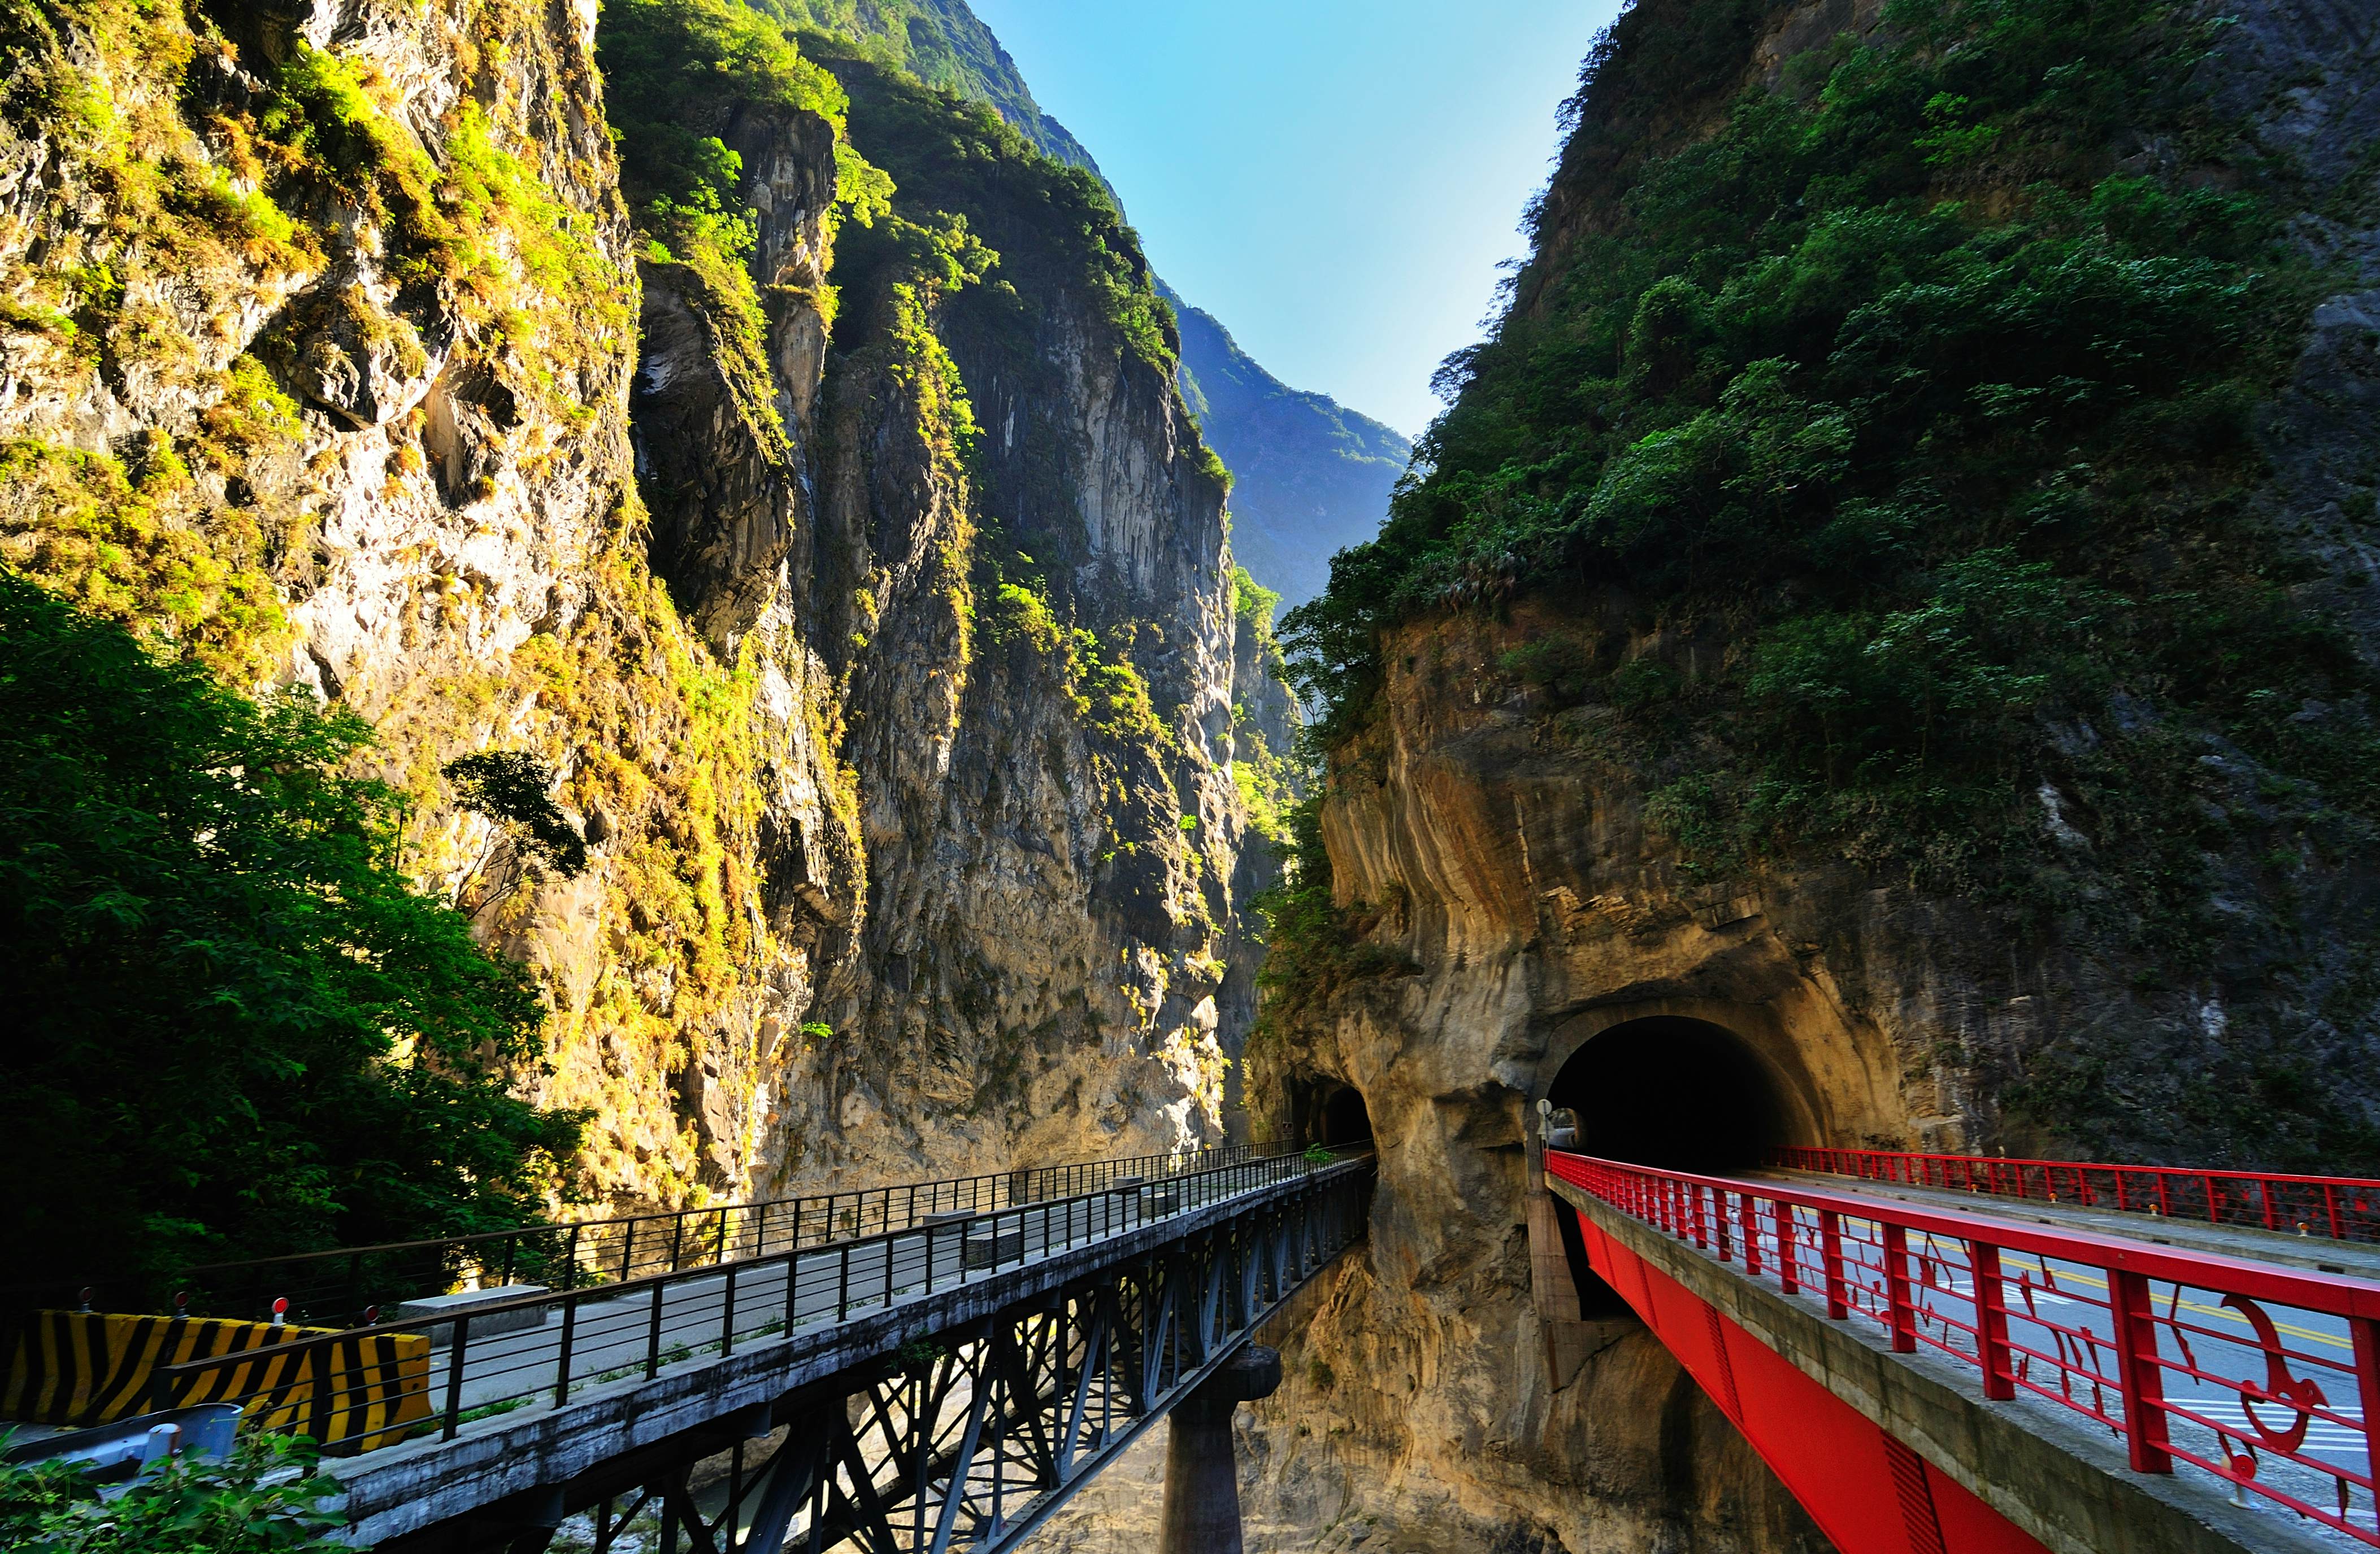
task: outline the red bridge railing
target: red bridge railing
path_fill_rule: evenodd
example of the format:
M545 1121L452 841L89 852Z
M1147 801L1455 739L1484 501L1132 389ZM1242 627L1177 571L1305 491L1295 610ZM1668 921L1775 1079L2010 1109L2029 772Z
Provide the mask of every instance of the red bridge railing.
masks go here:
M1772 1152L1771 1163L1780 1168L1856 1177L1862 1180L2117 1209L2351 1242L2380 1243L2380 1180L1932 1154L1787 1147Z
M1630 1217L1697 1247L1838 1320L1874 1324L1900 1353L1925 1347L1976 1369L1986 1399L2082 1414L2122 1439L2135 1472L2170 1474L2178 1463L2221 1480L2238 1499L2252 1496L2380 1548L2372 1423L2380 1419L2380 1285L2087 1233L2066 1232L1810 1187L1694 1175L1548 1151L1547 1171Z

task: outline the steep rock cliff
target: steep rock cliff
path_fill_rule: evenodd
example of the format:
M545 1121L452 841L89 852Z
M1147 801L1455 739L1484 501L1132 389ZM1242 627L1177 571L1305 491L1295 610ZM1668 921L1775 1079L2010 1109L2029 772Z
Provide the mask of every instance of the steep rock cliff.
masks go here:
M1814 105L1830 73L1902 43L1871 6L1645 3L1598 53L1503 336L1571 374L1570 398L1523 402L1530 380L1491 344L1468 359L1466 400L1427 443L1435 480L1332 587L1339 602L1401 587L1396 606L1293 621L1292 641L1366 687L1342 709L1307 882L1327 878L1339 910L1297 953L1248 1059L1251 1104L1286 1131L1341 1085L1359 1091L1381 1147L1382 1184L1366 1255L1284 1339L1293 1388L1256 1409L1241 1438L1252 1525L1337 1523L1318 1547L1769 1549L1825 1547L1746 1448L1639 1328L1601 1309L1542 1311L1525 1252L1527 1109L1547 1096L1585 1111L1591 1145L1672 1159L1789 1141L1936 1148L2044 1148L2288 1164L2365 1159L2372 1141L2371 809L2348 767L2308 766L2299 737L2367 740L2369 491L2370 302L2380 196L2369 158L2380 65L2369 19L2320 2L2252 7L2196 66L2170 117L2079 148L2083 185L2252 192L2265 262L2303 284L2255 319L2254 414L2159 446L2172 465L2208 460L2203 483L2158 494L2153 540L2127 528L2109 468L2135 443L1999 444L2036 492L2078 483L2066 516L1992 535L2046 570L2106 565L2110 675L1996 726L1993 805L1958 855L1913 810L1758 812L1789 785L1730 790L1749 731L1793 727L1754 678L1787 661L1775 622L1887 574L1855 547L1832 552L1854 584L1784 552L1737 576L1727 545L1792 513L1692 506L1705 489L1646 467L1755 401L1713 371L1725 329L1765 325L1748 285L1715 303L1726 268L1635 273L1618 333L1597 335L1572 300L1634 260L1646 210L1690 231L1696 191L1665 157ZM1945 122L1937 103L1925 177L1974 198L2058 132L2046 118ZM2216 671L2143 673L2127 654L2204 629L2257 663L2281 737L2222 702ZM2265 618L2329 645L2318 675L2259 647ZM2180 7L2125 11L2169 42L2202 18ZM1758 198L1777 140L1750 149L1739 198ZM1957 529L1937 516L1898 532L1917 555ZM2166 103L2164 83L2108 91L2126 114ZM1838 271L1852 305L1883 297L1894 281ZM1920 29L1956 8L1915 6L1894 14ZM1900 642L1879 611L1855 643ZM1935 450L1945 487L1961 478L1946 437Z
M723 204L656 184L623 200L590 7L323 3L286 9L11 6L5 119L0 540L10 561L254 687L294 686L354 705L379 726L378 765L416 798L409 862L538 971L553 1004L550 1072L521 1076L541 1100L594 1111L578 1184L601 1202L647 1202L1201 1142L1221 1136L1220 989L1244 819L1231 771L1234 637L1220 473L1183 410L1146 265L1094 180L1062 170L982 115L856 58L841 65L871 109L846 119L843 88L777 39L759 79L702 63L731 11L618 8L603 26L691 26L662 64L709 71L673 103L686 153L726 182ZM447 791L446 761L491 747L543 756L594 860L575 880L551 877ZM963 140L972 162L937 170L931 148Z
M1063 126L1041 109L1025 78L996 36L963 0L770 0L757 8L848 45L855 43L872 60L910 74L928 85L988 105L1038 150L1058 161L1099 172L1091 154Z

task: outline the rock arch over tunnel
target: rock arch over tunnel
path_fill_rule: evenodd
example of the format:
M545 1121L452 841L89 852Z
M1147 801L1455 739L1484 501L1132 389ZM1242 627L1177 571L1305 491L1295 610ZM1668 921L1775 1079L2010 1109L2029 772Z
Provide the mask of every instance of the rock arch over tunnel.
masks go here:
M1751 1043L1721 1025L1677 1015L1652 1015L1618 1024L1588 1039L1560 1067L1546 1094L1553 1106L1575 1111L1580 1122L1579 1148L1585 1153L1669 1169L1720 1172L1755 1165L1775 1147L1794 1141L1803 1131L1786 1082Z

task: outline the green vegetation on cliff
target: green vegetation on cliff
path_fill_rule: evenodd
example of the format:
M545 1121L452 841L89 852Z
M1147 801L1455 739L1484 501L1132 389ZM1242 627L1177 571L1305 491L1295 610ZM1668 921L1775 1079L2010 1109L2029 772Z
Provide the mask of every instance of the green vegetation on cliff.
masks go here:
M1257 583L1245 568L1234 565L1232 584L1232 607L1235 621L1235 678L1243 687L1252 682L1281 699L1276 712L1236 699L1233 706L1232 776L1251 832L1276 848L1288 843L1288 812L1304 787L1305 753L1285 747L1299 742L1303 735L1287 705L1286 669L1273 628L1282 595ZM1285 748L1275 750L1268 741L1265 724L1270 722Z
M1290 806L1283 814L1282 876L1278 884L1259 893L1251 904L1265 919L1267 954L1256 978L1263 996L1258 1021L1249 1038L1250 1062L1269 1060L1275 1044L1304 1019L1326 1012L1332 998L1352 982L1414 968L1409 960L1369 937L1385 915L1369 907L1347 909L1334 904L1334 875L1320 827L1324 795L1318 791Z
M623 182L633 207L656 220L722 213L741 208L741 163L715 134L698 134L705 119L744 106L813 114L842 131L847 101L832 75L803 57L783 30L732 0L621 0L606 8L599 39L612 131L621 149ZM857 173L855 151L839 143L836 159L845 198Z
M606 9L599 38L608 90L607 110L620 152L623 190L636 214L648 262L685 264L707 297L715 351L747 415L783 437L768 359L768 324L752 263L759 233L759 215L747 201L742 156L720 137L738 115L752 112L813 116L830 131L835 166L834 208L825 214L828 245L845 213L866 225L887 209L891 182L855 149L845 130L846 97L833 76L803 55L783 28L732 0L621 0ZM835 303L830 294L818 299L830 319Z
M11 1186L8 1239L29 1268L158 1272L195 1260L493 1229L532 1221L578 1137L578 1118L540 1111L508 1093L511 1073L542 1062L542 1010L526 972L480 950L462 916L413 889L397 864L401 806L390 789L344 773L370 733L351 712L322 712L296 695L259 706L194 667L160 661L120 627L81 615L13 573L0 572L0 1002L10 1011L11 1038L0 1048L0 1166Z
M1172 310L1158 295L1139 242L1094 172L1044 157L1020 133L989 109L927 87L911 78L851 63L841 67L853 94L853 135L898 186L897 208L915 220L932 211L961 214L982 241L1002 256L1001 279L970 304L978 314L1001 309L1011 334L1031 329L1051 299L1072 293L1086 294L1134 350L1170 375L1175 369L1180 341Z
M1543 661L1507 666L1564 696L1616 708L1623 731L1608 751L1670 773L1659 811L1706 869L1816 839L1961 891L1994 892L2038 827L2032 792L2052 761L2096 794L2172 733L2123 734L2108 698L2137 695L2364 813L2380 812L2373 731L2359 714L2297 719L2301 703L2358 697L2364 678L2337 633L2289 598L2290 567L2241 499L2260 470L2247 412L2294 353L2308 297L2264 200L2199 173L2230 148L2186 85L2211 32L2155 0L1893 0L1877 33L1842 37L1725 100L1765 6L1738 1L1631 15L1591 63L1563 168L1536 215L1539 247L1494 338L1449 360L1441 384L1452 397L1379 540L1340 557L1327 597L1292 617L1286 635L1340 736L1355 729L1376 691L1379 632L1402 619L1555 586L1611 588L1644 624L1718 617L1756 646L1716 681L1661 683L1661 666ZM2136 749L2058 758L2052 731L2083 719ZM2156 871L2188 867L2149 835L2141 891L2175 897ZM1717 89L1709 134L1662 130Z
M400 383L418 402L435 339L459 381L511 415L526 405L581 427L591 418L578 369L625 332L632 290L603 249L601 218L563 198L556 185L610 176L608 167L532 168L517 138L502 132L503 12L491 6L456 47L464 91L428 141L406 117L406 87L371 60L315 48L297 34L295 16L257 7L81 0L42 6L0 4L0 125L53 169L29 189L0 279L11 370L40 376L61 403L110 401L144 415L146 430L98 444L28 435L0 444L0 551L56 590L113 619L167 629L181 650L243 684L268 676L291 644L282 593L311 581L321 468L300 465L306 414L329 411L346 425L380 416L373 395ZM392 479L425 469L426 409L388 417ZM351 224L375 236L361 276L346 269Z
M1112 581L1130 562L1094 527L1099 497L1080 486L1097 476L1079 411L1087 393L1099 397L1113 428L1141 421L1175 438L1183 459L1151 472L1159 482L1181 484L1190 511L1209 495L1218 509L1230 479L1182 413L1174 388L1180 337L1135 236L1095 173L1052 160L986 107L822 42L816 45L851 92L850 133L895 184L892 221L844 245L834 276L853 297L869 297L937 269L966 285L942 285L928 322L983 431L966 449L965 483L977 521L965 590L1006 657L1010 686L1052 685L1087 738L1088 767L1063 773L1070 785L1086 776L1103 819L1099 890L1142 912L1137 930L1155 936L1212 926L1219 897L1194 883L1223 872L1183 796L1210 752L1183 715L1189 685L1174 620L1151 620L1139 598ZM831 384L867 358L868 320L854 306L838 322ZM931 235L941 261L917 246L917 235Z
M624 322L616 270L601 248L598 221L556 200L536 171L500 145L480 105L469 102L455 111L441 164L427 152L397 110L393 86L374 70L299 42L294 42L274 90L253 116L254 133L288 199L332 191L394 237L391 273L421 302L434 299L499 352L507 346L537 358L588 328ZM552 391L552 383L533 371L532 384Z
M2228 25L2166 0L1887 0L1879 22L1765 65L1755 44L1788 18L1773 0L1644 0L1590 59L1560 168L1532 217L1536 249L1490 339L1448 361L1439 385L1449 397L1378 540L1337 557L1329 593L1285 622L1284 640L1353 771L1373 747L1390 640L1418 687L1432 685L1428 620L1532 600L1549 626L1492 664L1548 741L1644 808L1690 889L1822 878L1847 860L1915 912L2010 946L2009 980L2066 1021L2017 1059L1935 1052L2049 1147L2346 1171L2380 1158L2360 1074L2374 1012L2366 860L2380 832L2380 749L2369 648L2350 633L2365 577L2277 481L2291 380L2325 275L2310 254L2329 197L2215 107ZM1309 929L1320 954L1344 925L1318 912Z
M804 30L831 37L878 64L898 69L929 87L989 105L1045 156L1097 173L1092 157L1070 133L1040 109L1021 74L991 31L962 0L756 0L757 7Z

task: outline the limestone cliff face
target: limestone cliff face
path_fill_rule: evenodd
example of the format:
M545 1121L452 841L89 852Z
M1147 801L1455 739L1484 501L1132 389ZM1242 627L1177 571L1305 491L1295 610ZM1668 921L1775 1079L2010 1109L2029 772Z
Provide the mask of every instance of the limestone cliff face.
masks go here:
M1279 884L1282 876L1284 809L1298 797L1296 742L1302 737L1303 716L1285 681L1281 650L1271 633L1269 595L1257 592L1237 601L1232 695L1234 776L1249 822L1230 887L1234 903L1249 904ZM1261 913L1242 910L1234 917L1223 954L1228 968L1219 999L1226 1051L1233 1062L1226 1076L1226 1122L1237 1137L1253 1129L1246 1109L1244 1055L1246 1038L1256 1026L1259 1003L1257 976L1264 962Z
M1173 391L1168 340L1130 331L1146 269L1109 212L1110 275L981 210L976 226L1016 249L955 277L917 245L967 193L899 194L873 230L843 219L839 120L777 103L689 102L686 111L738 158L752 227L747 293L634 237L605 121L593 6L328 0L284 8L91 4L7 9L8 84L0 135L0 542L8 560L258 688L292 686L353 705L379 725L382 772L414 795L413 864L540 973L553 1004L552 1073L522 1076L546 1101L594 1110L582 1182L602 1202L650 1202L1191 1144L1221 1137L1220 989L1244 818L1230 771L1234 662L1221 479ZM489 821L453 807L440 768L491 747L543 755L595 860L573 881L529 868ZM999 176L1030 181L1052 170L1008 140L992 148Z
M680 263L644 263L639 369L631 406L641 480L653 515L652 564L695 626L722 659L733 662L739 642L793 579L795 554L816 527L807 478L818 395L826 366L827 324L818 303L832 261L829 223L836 202L833 127L816 115L735 103L707 125L741 161L758 226L750 270L771 301L763 360L739 364L710 314L699 279Z
M1737 1436L1633 1322L1599 1314L1551 1336L1534 1299L1525 1238L1527 1111L1596 1038L1634 1020L1702 1022L1723 1028L1768 1077L1770 1138L1900 1148L2071 1147L2009 1098L2050 1062L2085 1052L2130 1130L2099 1146L2212 1159L2269 1159L2297 1119L2326 1106L2369 1118L2373 1009L2353 967L2368 961L2369 832L2342 816L2332 850L2302 850L2255 760L2211 737L2197 748L2198 787L2176 804L2230 819L2197 862L2219 952L2204 976L2171 977L2153 951L2082 912L2022 936L1988 911L1809 847L1722 873L1692 868L1620 731L1630 710L1514 672L1550 643L1584 664L1650 663L1688 686L1740 667L1748 645L1725 619L1656 614L1615 585L1412 622L1389 634L1374 722L1334 754L1322 822L1334 887L1356 950L1292 1004L1250 1055L1251 1104L1281 1129L1300 1123L1318 1087L1359 1090L1381 1150L1370 1246L1281 1337L1292 1386L1253 1411L1241 1439L1251 1522L1260 1548L1777 1550L1826 1547ZM2304 562L2289 586L2374 659L2365 551L2375 454L2366 407L2380 385L2370 346L2380 190L2340 148L2370 146L2380 90L2380 40L2362 13L2316 1L2249 7L2232 42L2204 66L2207 97L2250 127L2237 159L2291 168L2307 209L2296 234L2330 266L2295 369L2258 416L2267 476L2253 496ZM1796 54L1876 22L1873 7L1842 3L1772 6L1707 101L1666 105L1658 132L1692 137L1740 87L1776 86ZM2194 1096L2192 1079L2248 1051L2312 1076L2263 1131ZM2113 895L2090 807L2048 782L2035 797L2041 846L2092 904ZM1569 163L1547 200L1535 285L1559 287L1565 251L1587 252L1610 212L1580 196ZM1670 1072L1661 1087L1620 1098L1690 1140L1721 1099L1721 1075ZM1645 6L1638 26L1679 25L1680 7ZM1078 1527L1073 1547L1112 1547Z
M1568 619L1528 606L1497 623L1464 620L1417 628L1391 644L1385 723L1357 748L1339 752L1324 819L1337 889L1349 904L1370 904L1371 938L1395 959L1251 1054L1250 1094L1283 1125L1300 1086L1348 1084L1362 1094L1382 1160L1370 1243L1281 1335L1292 1385L1254 1410L1243 1435L1253 1515L1283 1534L1262 1547L1815 1550L1828 1546L1724 1419L1641 1326L1602 1309L1569 1336L1578 1358L1554 1364L1532 1294L1525 1209L1527 1109L1588 1037L1622 1020L1670 1014L1725 1023L1792 1074L1803 1124L1846 1139L1905 1137L1906 1104L1891 1010L1948 990L1926 985L1925 941L1852 879L1776 881L1755 896L1693 884L1646 829L1642 795L1614 790L1516 687L1480 667ZM1878 966L1903 979L1879 1009L1861 995ZM1321 1530L1310 1546L1286 1535L1292 1526Z
M1078 200L1097 185L1035 159L997 122L869 66L848 62L853 132L899 185L892 223L953 223L990 249L988 278L953 288L914 280L883 236L846 267L838 339L863 342L829 368L821 439L818 610L847 656L844 710L868 874L857 960L823 1005L840 1047L807 1109L822 1125L787 1141L787 1170L823 1160L1002 1167L1016 1159L1220 1140L1220 949L1236 909L1229 886L1244 824L1229 769L1232 645L1222 483L1198 443L1164 367L1120 329L1111 296L1042 225L1038 189ZM999 147L1009 169L982 183L936 161L943 141L916 132L945 125Z

